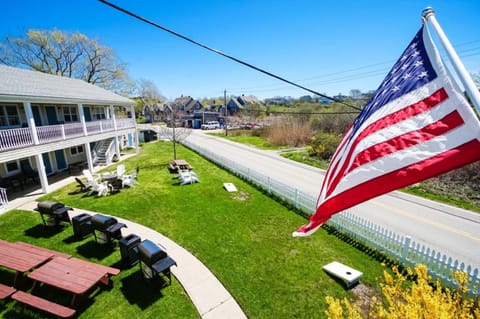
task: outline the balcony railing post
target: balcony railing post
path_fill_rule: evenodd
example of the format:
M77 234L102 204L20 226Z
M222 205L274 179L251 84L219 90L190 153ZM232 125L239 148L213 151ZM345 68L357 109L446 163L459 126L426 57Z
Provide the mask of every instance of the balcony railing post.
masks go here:
M78 106L79 117L82 124L82 125L84 136L88 136L88 133L86 125L85 117L84 113L83 104L80 103L76 106Z
M66 138L65 133L65 125L63 124L61 124L61 135L63 140L67 139Z

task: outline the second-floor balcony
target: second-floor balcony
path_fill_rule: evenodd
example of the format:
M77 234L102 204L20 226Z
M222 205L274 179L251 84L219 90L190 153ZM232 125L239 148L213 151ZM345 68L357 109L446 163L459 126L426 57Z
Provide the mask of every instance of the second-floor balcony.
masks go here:
M110 119L109 120L105 120L86 122L86 135L81 122L65 124L42 126L36 127L36 132L38 139L38 144L44 144L88 135L89 136L108 132L115 131L114 121ZM27 127L25 128L19 128L0 130L0 152L36 145L35 143L31 128ZM116 129L121 130L135 128L135 120L131 118L125 118L123 119L116 119Z

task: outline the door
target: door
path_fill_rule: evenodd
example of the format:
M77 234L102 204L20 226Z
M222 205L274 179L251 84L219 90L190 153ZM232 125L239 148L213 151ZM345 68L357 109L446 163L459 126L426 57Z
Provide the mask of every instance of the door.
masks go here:
M67 169L66 159L65 157L64 150L62 149L60 150L56 150L55 153L55 157L57 165L57 169L60 171Z
M46 175L51 175L53 174L53 170L51 165L50 156L49 158L49 153L43 153L42 155L44 163Z
M48 125L54 125L58 124L56 111L54 106L46 106L45 108L47 116Z
M83 107L85 120L87 122L91 121L91 115L90 108L88 107Z
M36 126L41 126L42 124L40 112L39 107L35 105L34 105L30 108L32 108L33 118L34 116L34 121Z

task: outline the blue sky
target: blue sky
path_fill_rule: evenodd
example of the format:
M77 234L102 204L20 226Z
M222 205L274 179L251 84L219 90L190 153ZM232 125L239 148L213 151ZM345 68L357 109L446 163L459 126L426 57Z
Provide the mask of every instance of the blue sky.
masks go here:
M469 72L480 73L480 26L477 19L480 14L480 0L448 0L379 0L375 1L263 0L108 0L113 3L190 38L321 93L329 95L348 94L352 88L364 92L375 89L421 26L421 11L428 6L434 7L438 21L456 49ZM227 89L227 95L251 94L261 98L280 96L298 97L309 93L236 63L117 11L96 0L67 1L63 0L19 0L2 2L2 12L7 13L0 21L0 37L23 35L29 29L58 30L82 33L113 49L121 60L127 64L129 73L133 79L148 79L155 83L161 93L169 99L188 94L195 98L223 96L223 91Z

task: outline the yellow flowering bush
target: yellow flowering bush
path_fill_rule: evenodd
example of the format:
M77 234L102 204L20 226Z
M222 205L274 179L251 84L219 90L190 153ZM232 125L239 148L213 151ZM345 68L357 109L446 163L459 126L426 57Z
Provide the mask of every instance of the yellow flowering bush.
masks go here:
M451 319L480 319L480 312L478 301L467 297L468 277L465 272L458 271L453 274L459 288L455 290L442 287L439 280L432 287L430 275L429 277L426 265L417 265L414 272L410 269L406 270L408 276L416 275L416 280L411 282L394 266L392 275L386 271L384 273L385 283L380 284L383 297L382 301L372 299L372 305L368 313L363 313L358 307L354 306L346 299L340 300L330 297L325 298L329 306L325 313L329 319L350 319L367 318L390 319L426 318Z

